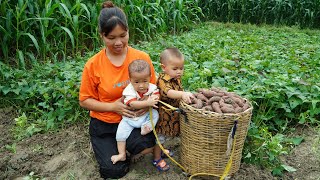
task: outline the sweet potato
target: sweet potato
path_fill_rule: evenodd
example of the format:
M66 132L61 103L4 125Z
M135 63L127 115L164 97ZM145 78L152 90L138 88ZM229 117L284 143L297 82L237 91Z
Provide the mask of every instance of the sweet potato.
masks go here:
M249 103L245 103L242 108L243 108L243 111L247 110L250 106Z
M220 97L224 96L224 93L222 92L215 92L214 91L213 96L220 96Z
M233 97L239 98L240 99L244 99L235 93L234 92L230 92L228 95L228 96Z
M212 97L213 91L203 88L199 88L197 91L202 94L206 96L208 98Z
M201 99L196 99L196 104L191 104L191 106L195 108L200 109L203 107L203 103Z
M226 106L223 106L220 108L223 113L235 113L235 110L232 108L230 108Z
M245 106L244 105L243 101L244 102L245 101L237 97L233 96L232 98L234 102L235 102L241 107Z
M212 106L213 111L218 113L222 113L221 108L220 110L220 106L218 102L213 102L211 106Z
M223 98L225 103L229 104L233 104L235 102L228 96L224 96L221 98Z
M242 107L239 107L239 106L235 108L235 113L239 113L244 111L243 110Z
M196 104L197 102L197 98L191 98L191 104ZM196 97L196 96L195 95L195 97Z
M208 106L205 106L201 109L208 111L213 111L213 109L211 105L206 105Z
M211 87L210 90L217 92L219 91L219 88L213 87Z
M234 109L233 105L224 103L225 104L220 104L221 109L222 107L226 107L232 109Z
M224 100L222 97L219 101L220 106L222 106L224 103L225 105Z
M207 102L208 102L208 98L203 95L204 94L199 93L197 95L196 93L196 97L201 100Z
M208 105L212 104L214 102L219 102L221 98L222 97L216 96L212 96L208 101Z
M235 110L237 108L240 106L236 103L234 102L231 104Z

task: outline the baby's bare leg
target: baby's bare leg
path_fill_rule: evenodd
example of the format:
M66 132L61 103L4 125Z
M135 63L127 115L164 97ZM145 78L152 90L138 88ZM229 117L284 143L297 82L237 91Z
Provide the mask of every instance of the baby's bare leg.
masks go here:
M125 161L126 159L126 142L124 141L118 141L117 144L119 154L117 155L113 155L111 158L111 162L112 160L113 164L117 163L119 161Z

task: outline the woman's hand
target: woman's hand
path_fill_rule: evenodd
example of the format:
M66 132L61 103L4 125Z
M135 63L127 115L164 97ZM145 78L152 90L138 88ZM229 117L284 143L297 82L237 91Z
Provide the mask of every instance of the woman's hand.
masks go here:
M148 112L149 111L149 107L141 109L140 109L135 112L135 113L137 117L142 115Z
M131 118L135 117L136 115L136 114L131 107L128 106L124 104L123 103L121 98L117 100L118 101L113 102L113 112L115 112L123 116L125 116Z

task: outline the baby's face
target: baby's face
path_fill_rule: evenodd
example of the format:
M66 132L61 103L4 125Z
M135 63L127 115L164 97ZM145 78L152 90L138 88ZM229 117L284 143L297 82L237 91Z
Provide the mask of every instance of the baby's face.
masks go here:
M130 81L133 86L135 90L136 91L140 93L146 93L148 90L148 88L150 80L150 73L148 71L145 71L141 72L134 72L130 74Z
M165 64L162 65L162 69L164 73L168 74L171 78L178 79L180 79L182 77L184 69L184 60L183 58L171 57L171 59L166 61Z

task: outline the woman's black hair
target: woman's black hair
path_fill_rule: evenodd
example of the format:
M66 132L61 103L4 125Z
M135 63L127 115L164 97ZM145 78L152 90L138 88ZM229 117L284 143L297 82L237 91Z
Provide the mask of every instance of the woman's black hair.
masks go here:
M100 11L99 20L99 32L106 36L118 25L120 25L123 29L127 31L128 29L127 19L125 14L121 9L117 7L110 1L107 1L102 4L102 10Z

